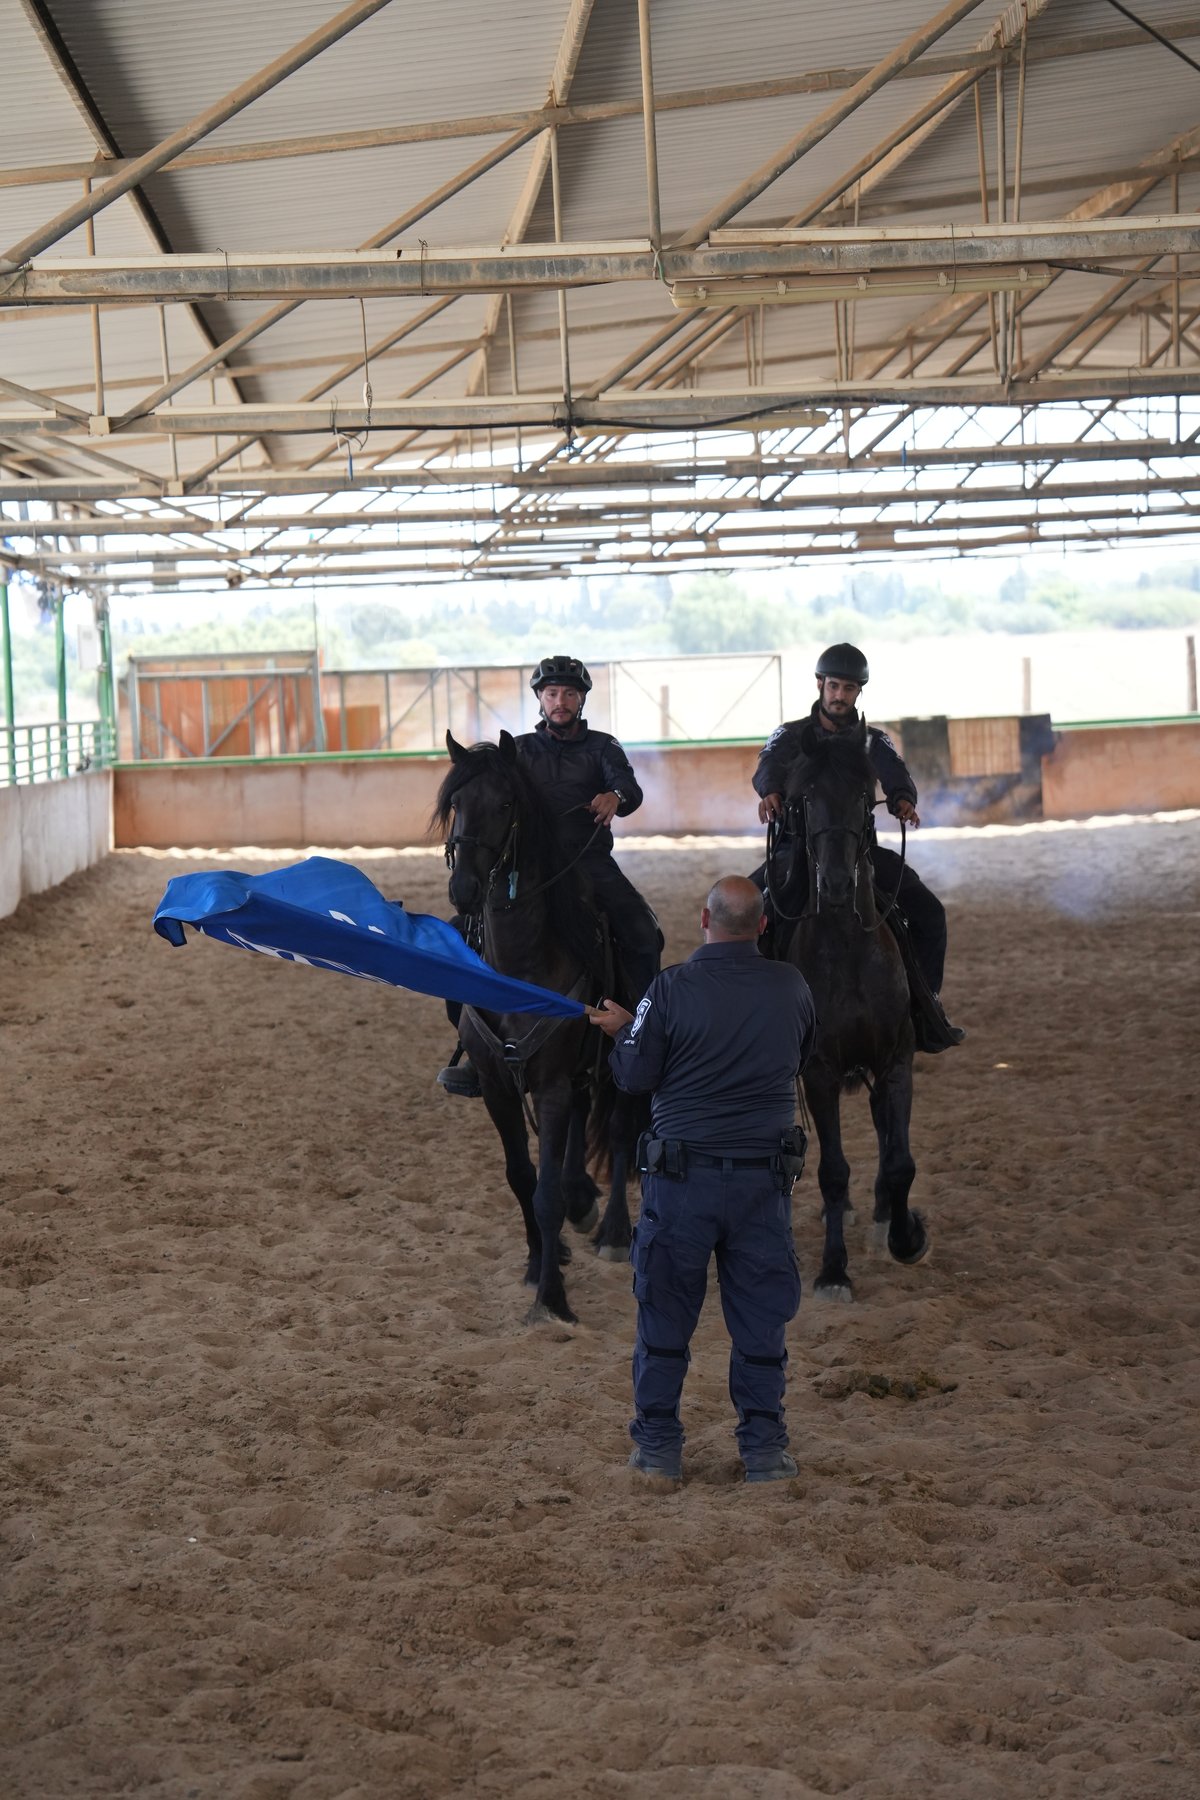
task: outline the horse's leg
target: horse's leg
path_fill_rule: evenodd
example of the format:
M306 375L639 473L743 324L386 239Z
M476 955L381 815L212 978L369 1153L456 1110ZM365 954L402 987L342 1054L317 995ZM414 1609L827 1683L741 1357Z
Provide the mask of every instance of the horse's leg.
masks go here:
M620 1093L615 1102L609 1137L610 1149L610 1173L609 1194L601 1224L592 1242L601 1261L627 1262L632 1235L627 1196L627 1185L636 1147L638 1113L636 1103Z
M574 1231L584 1235L594 1229L600 1216L597 1201L599 1189L586 1168L587 1119L590 1106L590 1090L585 1087L573 1091L563 1170L563 1188L566 1219Z
M507 1072L497 1073L481 1054L477 1063L486 1108L500 1138L504 1152L506 1180L520 1206L528 1248L528 1257L524 1279L527 1286L536 1286L541 1268L541 1235L536 1221L533 1202L537 1183L537 1173L530 1157L527 1130L519 1097Z
M536 1106L539 1128L539 1172L532 1205L542 1244L536 1297L526 1317L529 1324L553 1317L572 1323L577 1320L568 1303L560 1260L560 1236L565 1217L562 1172L571 1114L571 1091L567 1079L551 1087L537 1089Z
M912 1098L912 1059L908 1056L875 1081L871 1095L871 1111L879 1146L879 1161L875 1189L874 1219L879 1226L885 1221L887 1248L894 1259L908 1265L921 1261L928 1248L927 1232L920 1214L908 1206L908 1196L916 1173L909 1142Z
M822 1197L825 1239L821 1269L813 1285L815 1294L826 1299L850 1301L854 1298L849 1272L844 1230L848 1201L850 1168L842 1149L840 1117L841 1078L839 1073L818 1061L813 1061L803 1074L805 1094L820 1148L818 1183Z

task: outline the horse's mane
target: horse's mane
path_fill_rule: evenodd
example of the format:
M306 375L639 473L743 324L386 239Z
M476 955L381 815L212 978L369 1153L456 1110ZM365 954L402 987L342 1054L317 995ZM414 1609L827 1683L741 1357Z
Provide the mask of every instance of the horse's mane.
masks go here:
M788 772L786 793L789 798L795 797L803 787L817 780L824 780L849 792L868 790L874 791L875 775L868 753L867 726L861 719L852 731L826 732L810 720L806 722L800 734L799 751Z
M518 827L518 865L535 862L542 882L563 869L564 856L555 821L542 796L518 759L507 759L495 743L482 742L475 745L451 765L438 790L429 826L449 834L456 796L478 777L491 774L510 787L516 800ZM584 905L580 877L572 869L545 890L550 930L561 945L589 965L595 959L595 937L591 915Z

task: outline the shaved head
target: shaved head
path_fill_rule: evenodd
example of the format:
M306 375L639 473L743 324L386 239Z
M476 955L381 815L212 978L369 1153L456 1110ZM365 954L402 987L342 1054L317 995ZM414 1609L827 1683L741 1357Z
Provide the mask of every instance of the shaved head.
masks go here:
M707 897L702 925L720 938L756 940L759 934L763 911L763 895L754 882L740 875L726 875L715 882Z

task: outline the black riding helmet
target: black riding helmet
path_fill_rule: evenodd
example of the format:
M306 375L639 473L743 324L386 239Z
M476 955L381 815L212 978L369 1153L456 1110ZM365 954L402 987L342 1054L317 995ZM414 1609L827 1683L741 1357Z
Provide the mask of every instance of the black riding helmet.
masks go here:
M839 643L828 648L822 653L817 662L815 672L817 678L831 677L852 682L863 688L869 680L869 670L866 656L855 646L848 643Z
M585 695L591 690L593 683L588 670L578 658L562 655L555 655L544 658L535 666L530 679L530 685L535 694L540 696L542 688L549 685L555 685L575 688Z

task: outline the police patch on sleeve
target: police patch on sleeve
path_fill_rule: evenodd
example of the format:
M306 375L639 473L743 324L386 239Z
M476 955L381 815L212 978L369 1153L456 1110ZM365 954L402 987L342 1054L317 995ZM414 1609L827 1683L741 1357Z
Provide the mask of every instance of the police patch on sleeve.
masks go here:
M872 728L871 735L873 740L880 743L888 750L894 754L898 754L894 742L886 732L878 728Z
M646 995L639 1003L635 1016L629 1028L629 1035L631 1039L636 1037L651 1007L652 1002L650 996Z
M763 749L769 750L780 741L787 729L786 723L781 723L774 731L768 739Z

